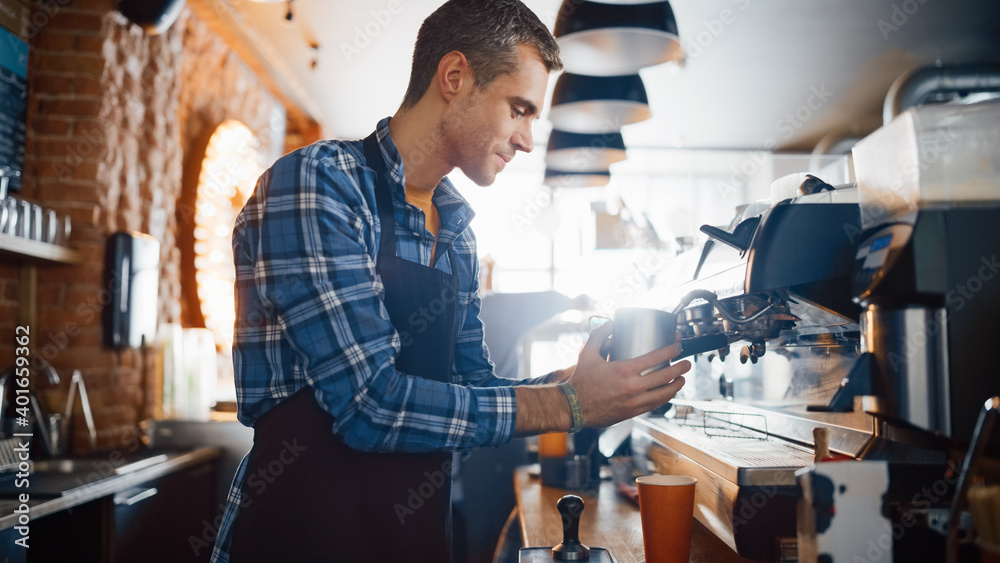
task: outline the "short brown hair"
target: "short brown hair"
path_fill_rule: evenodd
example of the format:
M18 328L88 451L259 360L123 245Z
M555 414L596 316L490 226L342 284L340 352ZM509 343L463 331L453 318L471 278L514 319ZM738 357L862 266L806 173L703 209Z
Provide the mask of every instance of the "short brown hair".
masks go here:
M558 45L550 32L532 11L518 0L449 0L425 19L419 31L413 55L410 81L402 104L404 108L414 107L429 87L442 57L454 50L463 53L468 61L477 87L484 88L498 76L514 72L517 67L517 45L528 44L536 47L546 68L551 72L562 69Z

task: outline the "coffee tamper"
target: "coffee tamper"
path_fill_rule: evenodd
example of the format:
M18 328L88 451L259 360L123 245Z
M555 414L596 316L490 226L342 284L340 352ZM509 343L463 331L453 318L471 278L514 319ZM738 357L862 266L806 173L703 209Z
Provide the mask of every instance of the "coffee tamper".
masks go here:
M557 503L557 508L560 513L563 529L563 542L552 548L539 547L529 548L521 548L519 552L519 563L556 563L566 561L581 561L589 563L617 563L609 551L603 548L591 548L581 543L579 539L579 523L584 507L584 501L577 495L565 495Z

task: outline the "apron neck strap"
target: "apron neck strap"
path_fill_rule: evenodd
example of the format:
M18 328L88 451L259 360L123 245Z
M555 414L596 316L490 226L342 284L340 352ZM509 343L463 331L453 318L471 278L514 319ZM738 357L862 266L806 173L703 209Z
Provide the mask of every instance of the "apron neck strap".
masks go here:
M375 193L377 211L381 226L379 255L396 256L394 208L392 202L391 190L388 179L388 172L377 139L377 130L365 138L363 143L367 166L373 170L376 176Z
M391 190L388 179L388 174L382 154L377 139L377 130L364 139L363 144L367 166L375 172L376 176L375 192L377 211L381 225L379 255L396 256L394 208L392 202ZM457 270L453 247L449 246L447 252L451 265L453 277L457 278Z

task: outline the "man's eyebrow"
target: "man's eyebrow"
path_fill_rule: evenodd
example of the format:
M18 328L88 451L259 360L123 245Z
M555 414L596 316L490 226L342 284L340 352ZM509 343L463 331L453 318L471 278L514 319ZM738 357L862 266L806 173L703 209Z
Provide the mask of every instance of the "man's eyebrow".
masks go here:
M537 115L538 109L536 105L530 101L522 97L516 96L512 96L509 98L509 102L514 105L519 105L525 107L525 113L529 115Z

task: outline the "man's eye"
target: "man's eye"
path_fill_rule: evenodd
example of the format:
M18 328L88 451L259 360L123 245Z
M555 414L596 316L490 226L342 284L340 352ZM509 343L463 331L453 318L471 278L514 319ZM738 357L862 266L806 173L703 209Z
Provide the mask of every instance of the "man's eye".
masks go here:
M515 117L522 117L526 114L525 113L524 111L516 107L512 107L512 112Z

